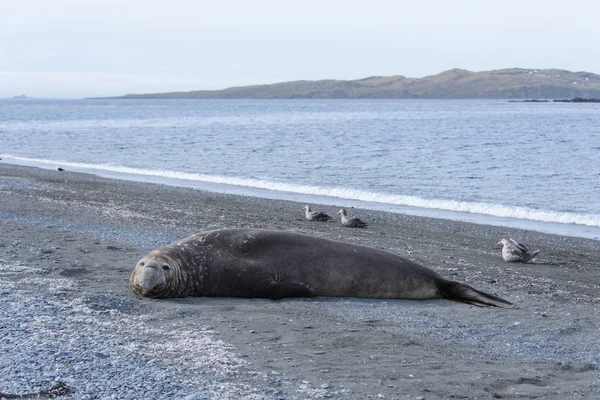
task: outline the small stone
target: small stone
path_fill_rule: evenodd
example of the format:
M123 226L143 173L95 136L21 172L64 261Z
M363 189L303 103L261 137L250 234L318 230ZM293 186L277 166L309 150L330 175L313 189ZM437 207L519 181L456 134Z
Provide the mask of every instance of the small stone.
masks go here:
M249 333L256 333L256 331L254 330L250 330Z
M321 369L320 372L323 373L327 373L330 371L327 369Z
M189 396L184 397L184 400L204 400L207 398L202 395L198 393L194 393L196 394L187 395Z
M326 352L324 351L315 351L314 354L319 355L326 354Z
M326 389L330 388L332 386L328 383L323 383L322 385L321 383L321 388Z

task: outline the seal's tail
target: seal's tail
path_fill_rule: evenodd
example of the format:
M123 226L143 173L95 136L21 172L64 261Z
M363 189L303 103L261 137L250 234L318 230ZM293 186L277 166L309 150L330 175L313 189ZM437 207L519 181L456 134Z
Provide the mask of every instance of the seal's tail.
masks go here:
M446 281L443 290L443 296L449 299L481 307L488 306L492 306L506 308L513 308L513 304L499 297L479 291L465 284L452 281Z

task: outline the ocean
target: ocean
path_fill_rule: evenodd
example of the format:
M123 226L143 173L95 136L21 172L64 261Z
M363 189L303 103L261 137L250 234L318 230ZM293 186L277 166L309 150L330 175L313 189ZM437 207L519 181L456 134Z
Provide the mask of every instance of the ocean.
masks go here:
M0 105L0 162L95 173L102 176L199 188L204 190L297 201L315 204L366 208L528 229L573 236L600 239L600 103L514 103L503 100L1 100Z

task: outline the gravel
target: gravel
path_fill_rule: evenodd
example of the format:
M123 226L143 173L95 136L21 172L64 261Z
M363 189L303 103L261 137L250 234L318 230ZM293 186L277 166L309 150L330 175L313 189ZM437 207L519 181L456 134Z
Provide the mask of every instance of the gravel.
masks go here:
M64 399L169 399L190 398L254 399L258 390L242 375L249 374L255 382L264 375L240 370L248 363L236 355L232 347L215 337L215 332L180 321L175 323L162 323L165 316L146 313L135 299L111 294L90 296L82 293L75 280L46 277L45 270L12 263L0 259L0 355L0 386L3 392L15 394L30 393L49 388L59 382L65 383L74 393L64 395ZM200 393L198 387L204 387Z
M501 398L588 399L600 397L600 247L597 241L436 219L362 210L353 211L370 222L369 229L342 229L338 223L311 223L304 220L298 203L223 195L165 186L108 180L88 175L0 165L0 396L42 393L67 387L71 392L60 395L66 399L288 399ZM202 230L244 226L295 231L385 249L418 261L447 277L510 300L518 307L510 310L474 307L445 300L418 301L323 298L272 301L256 299L194 298L163 300L136 299L128 289L128 277L135 262L149 250ZM502 237L524 238L542 252L533 264L505 264L494 244Z

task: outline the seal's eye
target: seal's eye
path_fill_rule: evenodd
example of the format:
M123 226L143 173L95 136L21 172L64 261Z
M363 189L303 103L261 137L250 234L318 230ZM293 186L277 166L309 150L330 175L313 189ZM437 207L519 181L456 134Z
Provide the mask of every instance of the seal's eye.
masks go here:
M164 265L163 264L162 269L166 271L169 270L170 270L170 266L166 265Z
M139 262L139 264L138 265L142 267L146 264L143 262Z

